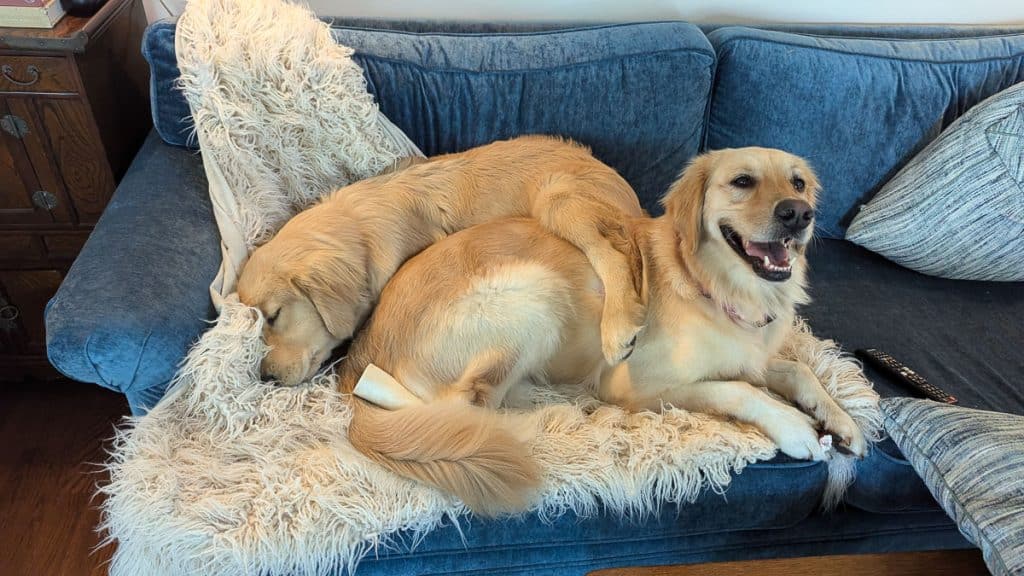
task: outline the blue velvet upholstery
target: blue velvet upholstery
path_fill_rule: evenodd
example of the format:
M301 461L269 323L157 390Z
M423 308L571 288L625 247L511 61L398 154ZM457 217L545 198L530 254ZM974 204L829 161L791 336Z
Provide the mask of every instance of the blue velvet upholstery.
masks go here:
M795 462L784 459L752 465L734 479L725 496L706 491L695 503L678 506L668 503L656 517L632 523L603 514L583 521L569 514L548 525L533 516L501 521L473 520L456 528L452 525L431 532L409 552L409 543L369 555L356 571L357 576L432 575L582 575L593 569L621 566L703 562L721 560L815 554L963 548L969 546L947 518L937 512L934 502L928 510L885 516L885 528L878 526L878 518L852 508L826 516L815 511L827 475L824 463ZM921 481L911 472L911 480Z
M708 34L719 60L707 132L706 146L711 149L754 145L782 148L808 158L820 176L825 190L819 202L817 229L818 236L842 238L856 206L866 201L906 162L970 106L1024 79L1024 33L985 37L914 41L812 36L726 26Z
M162 20L148 26L143 37L142 52L150 67L150 88L151 106L154 128L163 140L172 145L198 148L190 109L184 96L178 87L178 81L180 74L175 53L175 33L176 25L174 21Z
M51 363L71 379L95 383L127 393L136 411L139 403L154 404L190 345L214 317L208 288L220 264L219 234L214 221L201 161L195 151L166 146L154 132L150 134L55 297L48 304L46 316L47 349Z
M596 155L621 173L631 183L646 210L660 214L659 198L687 161L699 151L714 68L714 55L704 35L694 26L676 21L500 35L430 34L338 28L334 32L338 41L356 50L355 60L364 68L370 93L374 94L383 112L428 155L458 151L521 134L555 134L570 137L591 147ZM188 141L187 107L181 94L171 89L178 72L174 63L173 23L153 25L146 37L146 54L157 75L154 81L154 110L159 132L169 142L184 146Z
M1024 415L1024 388L1020 385L1024 372L1024 355L1021 351L1024 330L1024 282L989 282L954 280L931 277L901 267L848 241L824 240L815 243L809 252L810 264L809 286L813 302L801 310L818 336L835 340L848 350L875 347L886 351L959 399L962 406ZM908 391L868 366L867 373L882 396L907 396Z

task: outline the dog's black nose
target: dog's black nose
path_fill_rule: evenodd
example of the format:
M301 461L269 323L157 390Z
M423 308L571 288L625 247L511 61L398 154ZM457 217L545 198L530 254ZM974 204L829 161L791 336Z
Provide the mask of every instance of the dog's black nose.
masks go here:
M809 226L814 217L814 211L808 203L801 200L789 199L778 203L774 211L776 218L789 230L795 232L805 229Z
M271 373L264 373L260 375L263 382L271 382L277 380L276 375L275 375Z

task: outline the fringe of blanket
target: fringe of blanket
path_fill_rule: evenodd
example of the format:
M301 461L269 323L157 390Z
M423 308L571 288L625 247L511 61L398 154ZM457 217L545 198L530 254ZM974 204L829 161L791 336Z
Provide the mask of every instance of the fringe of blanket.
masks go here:
M132 420L117 435L108 467L110 482L104 486L103 528L108 540L119 543L109 572L113 575L284 573L313 576L356 567L364 555L377 549L406 549L436 527L458 523L468 512L459 502L426 486L397 477L367 460L348 444L349 398L335 391L333 375L320 376L313 384L297 388L277 388L259 382L254 362L265 350L261 339L248 336L262 327L262 319L229 297L218 330L210 330L193 349L167 397L146 416ZM707 490L724 494L733 474L742 472L748 464L773 457L777 448L754 427L667 407L660 413L632 413L556 387L531 389L526 402L536 408L509 414L535 424L535 455L544 473L544 494L532 512L547 522L569 512L584 518L605 512L638 522L669 505L691 503ZM802 323L796 325L785 356L807 363L871 439L880 435L877 400L855 363L830 342L817 340ZM831 461L829 493L839 498L853 463L840 455Z

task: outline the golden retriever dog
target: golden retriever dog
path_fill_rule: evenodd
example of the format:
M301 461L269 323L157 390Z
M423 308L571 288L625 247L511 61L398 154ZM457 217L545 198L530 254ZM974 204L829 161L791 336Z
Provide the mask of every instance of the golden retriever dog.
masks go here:
M749 148L711 152L696 159L665 196L663 217L634 219L628 226L640 251L642 264L641 294L647 315L631 356L620 362L608 363L601 352L602 282L580 250L527 219L517 219L481 225L448 237L410 260L387 285L366 328L357 337L340 369L339 388L353 393L366 367L372 364L388 372L415 402L390 410L366 401L357 390L348 438L357 449L396 473L448 490L481 515L520 510L528 504L540 477L530 455L528 434L494 411L511 388L527 382L590 383L602 400L634 410L660 410L662 404L730 417L758 427L792 458L822 460L829 456L819 439L819 429L832 433L842 448L862 457L866 449L864 437L850 416L837 405L806 365L776 358L794 319L796 305L807 301L805 249L812 236L815 199L819 185L810 167L800 158L776 149ZM761 390L761 386L789 400L799 409Z
M336 347L351 337L368 316L384 286L405 260L447 235L493 219L519 216L536 218L545 229L581 249L606 288L601 328L603 353L611 363L628 355L645 314L638 296L640 256L624 227L624 222L643 214L633 189L614 170L597 160L586 147L562 139L540 136L525 136L423 161L386 174L349 185L288 221L270 241L256 249L245 264L237 287L241 302L260 309L265 318L264 338L270 349L260 366L263 377L293 386L314 375ZM439 264L439 273L444 274L445 264Z

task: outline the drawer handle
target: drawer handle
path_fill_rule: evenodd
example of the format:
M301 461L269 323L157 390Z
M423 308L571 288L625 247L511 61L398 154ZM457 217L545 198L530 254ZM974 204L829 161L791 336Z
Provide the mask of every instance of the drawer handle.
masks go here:
M12 322L18 318L19 314L19 309L15 306L11 305L7 305L0 308L0 320L8 322Z
M16 138L22 139L29 132L27 123L21 118L15 115L8 114L0 118L0 127L5 132Z
M39 208L50 211L57 207L58 203L57 197L51 192L43 190L38 190L33 193L32 198L34 204Z
M26 72L31 75L30 79L23 81L19 80L14 77L14 70L12 66L8 64L4 64L0 69L4 78L10 82L19 86L31 86L39 81L40 76L38 68L34 65L30 65L26 68Z

